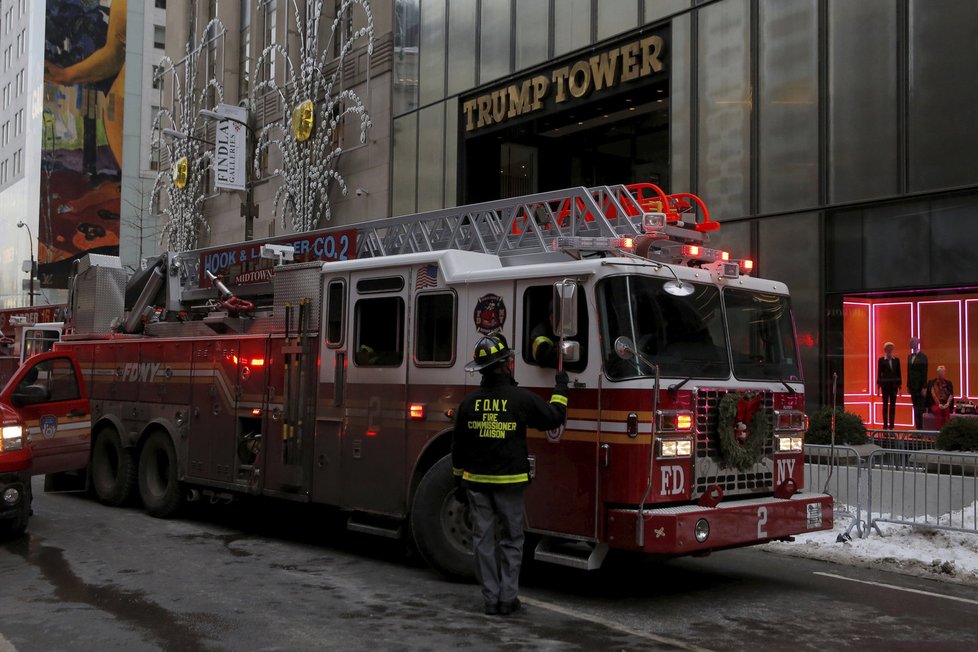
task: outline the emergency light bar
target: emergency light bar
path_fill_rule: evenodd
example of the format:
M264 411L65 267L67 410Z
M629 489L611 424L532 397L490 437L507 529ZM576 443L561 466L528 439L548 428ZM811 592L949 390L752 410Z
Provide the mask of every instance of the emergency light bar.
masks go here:
M555 251L567 250L600 251L633 250L634 246L634 237L598 237L576 236L562 236L553 239L551 248Z

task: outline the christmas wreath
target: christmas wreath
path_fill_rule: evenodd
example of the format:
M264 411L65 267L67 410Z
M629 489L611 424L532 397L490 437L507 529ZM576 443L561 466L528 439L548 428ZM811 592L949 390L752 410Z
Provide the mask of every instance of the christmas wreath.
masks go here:
M769 439L771 432L771 425L767 415L763 408L763 398L761 394L729 392L719 402L719 415L718 432L720 454L726 465L735 467L744 472L759 462L763 453L764 443Z

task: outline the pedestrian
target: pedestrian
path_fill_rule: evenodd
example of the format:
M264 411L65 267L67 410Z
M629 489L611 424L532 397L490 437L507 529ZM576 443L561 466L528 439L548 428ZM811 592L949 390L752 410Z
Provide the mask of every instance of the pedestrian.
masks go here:
M911 352L908 357L907 384L907 390L910 395L913 404L914 422L916 429L923 430L923 415L927 405L928 365L928 358L920 349L920 340L914 336L909 343Z
M946 368L943 364L937 367L937 377L928 383L930 394L930 398L931 410L936 419L935 429L940 430L950 417L954 402L954 392L953 383L946 378Z
M476 575L482 586L485 613L507 615L521 609L518 593L524 538L524 491L531 478L525 429L550 430L561 427L565 419L568 400L568 375L559 371L549 403L531 391L519 388L513 377L514 353L501 335L491 334L482 337L475 348L472 361L465 366L466 371L481 371L481 386L462 400L457 412L452 444L452 461L458 489L455 497L469 505L472 524Z
M883 426L884 430L892 430L894 426L895 409L896 399L902 384L902 377L899 359L893 356L894 346L893 342L885 342L884 347L884 356L878 359L878 366L877 379L878 393L882 395Z

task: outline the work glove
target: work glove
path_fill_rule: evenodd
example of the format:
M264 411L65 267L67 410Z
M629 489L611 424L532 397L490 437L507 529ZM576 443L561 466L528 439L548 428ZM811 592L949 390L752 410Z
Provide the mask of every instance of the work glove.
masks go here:
M569 376L565 371L561 371L555 374L555 388L566 391L569 386Z

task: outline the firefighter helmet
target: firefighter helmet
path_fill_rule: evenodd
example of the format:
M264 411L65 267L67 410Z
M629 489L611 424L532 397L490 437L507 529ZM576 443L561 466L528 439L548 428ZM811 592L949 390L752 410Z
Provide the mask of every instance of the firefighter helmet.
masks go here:
M500 334L492 333L481 338L474 349L472 361L465 365L465 370L470 372L484 370L498 363L514 357L515 353L507 344L505 338Z

